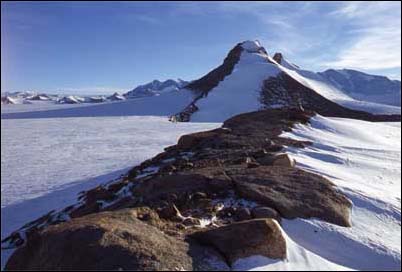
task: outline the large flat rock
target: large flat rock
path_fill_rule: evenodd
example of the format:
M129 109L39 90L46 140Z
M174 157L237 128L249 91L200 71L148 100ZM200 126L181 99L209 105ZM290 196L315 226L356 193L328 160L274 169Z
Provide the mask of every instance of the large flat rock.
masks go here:
M256 168L242 169L243 170L234 169L227 172L235 184L236 191L240 196L273 208L279 212L282 217L292 219L299 217L302 218L310 218L315 217L340 226L350 226L350 212L351 202L344 195L339 192L331 182L322 176L292 167L272 166L261 166Z
M273 219L255 219L253 220L243 221L222 227L205 231L195 233L191 236L202 244L212 246L222 253L229 263L232 264L238 259L256 255L260 255L275 259L282 259L286 258L286 241L282 234L279 226Z

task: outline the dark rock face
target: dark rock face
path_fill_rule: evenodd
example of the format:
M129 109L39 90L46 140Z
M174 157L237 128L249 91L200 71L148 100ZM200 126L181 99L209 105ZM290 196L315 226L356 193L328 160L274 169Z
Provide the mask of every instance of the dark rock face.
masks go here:
M264 81L261 93L260 100L262 104L269 108L272 105L281 105L284 107L290 107L297 108L302 107L307 110L314 111L324 116L335 117L350 118L371 121L383 122L384 121L401 121L401 115L375 115L367 112L349 109L323 97L313 90L303 85L284 72L275 77L271 77Z
M214 229L212 229L207 231L194 233L191 237L197 240L199 243L211 246L215 248L224 255L224 257L228 260L229 264L233 264L238 259L256 255L260 255L275 259L282 259L286 258L286 241L282 234L278 225L272 219L257 219L253 220L245 221Z
M275 53L273 57L274 60L279 64L283 63L282 62L283 57L281 53Z
M198 252L198 256L202 256L199 251L216 255L217 253L207 248L202 248L197 245L191 245L184 241L167 236L156 228L146 224L137 218L137 214L128 209L117 212L103 212L75 219L71 221L50 227L30 240L26 246L19 249L15 252L6 265L6 270L127 270L197 270L196 263L202 261L191 256L195 248Z

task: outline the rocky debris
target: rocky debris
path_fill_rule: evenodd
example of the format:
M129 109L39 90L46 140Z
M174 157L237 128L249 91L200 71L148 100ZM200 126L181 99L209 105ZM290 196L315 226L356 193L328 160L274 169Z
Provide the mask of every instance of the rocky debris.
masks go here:
M279 223L281 220L281 218L277 211L271 208L267 207L255 207L251 212L252 217L257 219L260 218L269 218L276 219Z
M195 233L190 236L195 239L201 244L212 246L224 256L231 266L237 259L256 255L260 255L275 259L282 259L286 258L286 241L281 232L279 225L270 219L253 219L255 220L243 221L238 223L234 223L223 227Z
M223 253L229 265L239 256L251 254L283 258L283 249L279 237L274 235L275 246L270 249L263 248L270 229L280 226L262 222L273 222L272 218L279 222L282 218L309 218L313 217L342 226L350 226L349 217L351 202L337 190L331 182L319 175L307 172L294 166L294 162L283 151L283 145L302 148L312 143L280 137L284 131L290 131L295 124L302 123L306 124L314 113L309 110L293 109L270 109L238 115L225 121L222 127L214 130L186 135L180 138L177 145L166 147L165 151L133 168L125 175L118 179L81 193L78 204L66 208L59 212L53 212L44 219L30 223L2 241L11 246L25 248L25 241L38 247L35 237L39 236L43 240L64 237L51 231L60 225L65 225L63 232L79 236L81 230L72 223L83 218L97 218L99 222L110 219L110 216L116 216L118 222L125 220L127 216L121 212L130 209L133 218L141 223L154 228L161 233L160 237L183 241L189 245L188 253L204 239L193 237L204 237L205 243L213 243L204 236L192 236L194 233L216 231L234 226L220 241L223 251L216 245L212 245L217 252L207 251L217 258ZM142 260L137 262L145 269L167 268L171 259L170 254L165 261L158 262L159 267L147 258L153 254L163 254L156 247L148 249L152 253L142 256L142 247L134 247L138 252L135 258ZM32 248L27 251L17 251L10 260L12 264L25 263L26 257L28 267L40 267L42 257L32 252ZM58 259L44 250L45 260L52 259L46 269L59 262L60 267L69 267L70 259ZM201 246L195 255L191 255L193 261L202 267L208 264L208 260L198 261L205 249ZM72 248L82 246L92 241L85 240L81 242L74 238L68 246ZM81 261L89 267L96 267L95 259L82 260L77 257L72 263ZM223 238L232 235L237 238L231 250ZM187 258L179 269L195 269L194 263L190 266ZM134 253L123 247L122 260ZM106 249L94 247L93 252L99 250L100 257ZM245 226L235 227L244 222L252 222ZM107 229L108 237L115 237ZM116 251L115 256L120 256L120 251ZM89 229L100 229L97 225ZM120 243L124 240L112 238ZM128 239L133 236L129 231ZM259 233L255 233L254 224ZM60 240L57 246L63 246ZM258 219L256 224L252 218ZM98 244L100 238L93 243ZM247 248L244 252L239 248ZM182 248L177 245L179 252ZM120 228L119 222L116 231ZM22 254L17 252L30 252Z
M188 217L183 220L182 224L186 226L196 226L201 225L201 221L199 219L191 217Z
M137 213L129 209L116 212L105 212L74 219L68 222L49 227L45 231L38 233L30 239L26 246L18 249L9 260L5 268L7 270L160 270L197 270L197 263L201 263L206 267L206 262L199 259L208 255L219 258L219 254L212 250L193 243L191 244L180 239L175 239L164 234L156 228L145 223L137 218ZM197 251L197 256L191 255ZM214 267L207 267L210 271Z
M196 99L188 105L185 109L180 112L169 117L169 121L176 122L189 122L190 120L191 115L195 112L199 110L195 103L198 100Z
M182 216L180 213L180 212L175 205L176 204L171 203L166 206L158 210L158 214L160 218L174 220L179 220L183 217Z
M300 169L277 166L262 166L257 168L227 171L227 173L236 185L237 193L242 197L273 208L279 212L282 217L292 219L299 217L304 218L316 217L331 223L347 227L351 226L349 219L350 215L351 202L342 194L336 190L331 182L322 176L304 171Z

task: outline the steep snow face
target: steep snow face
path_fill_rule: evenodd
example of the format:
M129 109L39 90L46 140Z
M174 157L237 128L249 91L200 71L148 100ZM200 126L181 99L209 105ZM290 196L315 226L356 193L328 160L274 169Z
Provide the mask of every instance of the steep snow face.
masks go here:
M163 81L155 80L149 83L142 85L141 85L123 95L126 97L129 98L136 98L150 96L159 95L159 94L171 91L176 91L183 87L183 86L189 82L187 82L180 79L175 80L171 79L167 79L169 80Z
M275 76L281 71L276 65L271 62L272 60L269 56L262 52L262 48L258 42L246 42L241 45L246 50L241 53L239 62L235 66L231 74L227 76L220 82L218 86L212 89L207 96L197 101L196 105L200 109L192 115L191 120L197 122L203 122L207 121L216 122L221 122L237 114L257 110L261 108L261 104L259 100L260 93L263 80L271 76Z
M357 71L348 69L338 70L330 69L318 74L321 75L338 88L343 90L351 97L358 100L364 100L372 102L386 104L396 106L401 106L401 81L394 81L382 76L371 75Z
M314 145L301 149L288 148L287 152L296 159L297 166L323 175L330 179L353 203L351 220L352 228L344 228L336 226L317 220L284 220L282 225L287 234L296 242L308 250L330 261L340 265L359 270L392 269L400 269L401 259L401 123L374 123L350 119L328 118L317 116L312 118L311 125L297 125L293 131L282 136L302 140L312 141Z

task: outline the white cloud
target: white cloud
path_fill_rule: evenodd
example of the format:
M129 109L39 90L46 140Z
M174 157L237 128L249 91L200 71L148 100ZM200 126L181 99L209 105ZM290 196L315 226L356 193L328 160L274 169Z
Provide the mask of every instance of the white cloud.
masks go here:
M352 2L345 3L337 10L330 15L338 17L341 20L349 20L353 27L349 31L356 36L353 43L339 52L334 60L326 63L326 66L332 67L347 68L364 69L368 70L396 68L401 67L401 2Z

